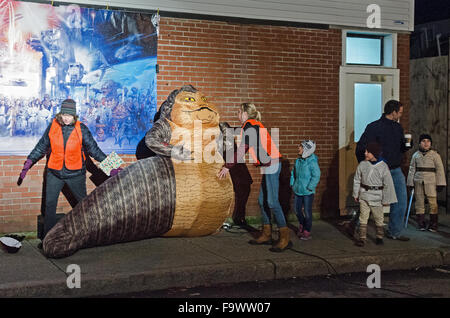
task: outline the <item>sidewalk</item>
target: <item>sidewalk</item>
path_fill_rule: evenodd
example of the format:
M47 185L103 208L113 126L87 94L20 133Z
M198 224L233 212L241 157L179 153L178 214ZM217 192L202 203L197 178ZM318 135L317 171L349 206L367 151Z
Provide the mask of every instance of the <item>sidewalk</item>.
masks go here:
M181 287L207 286L222 283L231 283L333 274L332 269L321 259L289 250L282 253L273 253L268 250L270 246L256 246L246 243L253 237L246 231L234 227L228 232L222 229L218 234L199 238L156 238L134 242L81 250L68 258L60 259L46 259L37 247L39 240L27 240L22 242L23 246L17 254L8 254L0 249L0 297L74 297L97 296ZM374 244L374 226L369 226L368 242L364 248L357 247L352 240L341 231L339 226L322 220L314 221L311 241L300 241L291 230L291 239L294 244L293 249L325 258L339 274L351 272L365 272L368 264L379 264L382 270L393 270L444 265L450 265L450 215L446 215L445 211L439 215L439 233L421 232L415 229L416 222L412 220L404 234L412 239L408 242L395 241L385 238L383 247ZM66 282L67 277L66 270L69 264L78 264L81 269L81 289L68 289Z

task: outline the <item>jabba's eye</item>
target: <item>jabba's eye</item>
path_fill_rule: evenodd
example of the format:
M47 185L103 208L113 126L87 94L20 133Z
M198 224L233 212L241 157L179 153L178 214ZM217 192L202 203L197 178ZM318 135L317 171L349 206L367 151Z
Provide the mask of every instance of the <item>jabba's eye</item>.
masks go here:
M191 97L185 97L185 101L194 102L196 101L195 98Z
M204 96L202 96L201 98L205 103L207 100L208 99Z

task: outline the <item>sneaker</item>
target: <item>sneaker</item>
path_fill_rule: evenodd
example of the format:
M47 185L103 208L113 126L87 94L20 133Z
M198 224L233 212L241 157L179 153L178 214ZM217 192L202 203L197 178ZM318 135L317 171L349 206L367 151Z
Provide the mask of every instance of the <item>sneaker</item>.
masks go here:
M356 246L360 247L364 247L365 245L365 241L363 240L357 240L355 244Z
M431 228L428 228L428 231L435 233L437 232L437 230L433 228L429 227ZM425 229L424 230L425 232Z
M411 239L405 236L392 236L392 235L388 233L387 232L386 237L393 240L405 241L409 241Z
M302 240L306 241L312 239L311 233L305 230L304 230L300 238Z
M375 241L376 245L383 245L384 243L382 238L376 238L376 243Z

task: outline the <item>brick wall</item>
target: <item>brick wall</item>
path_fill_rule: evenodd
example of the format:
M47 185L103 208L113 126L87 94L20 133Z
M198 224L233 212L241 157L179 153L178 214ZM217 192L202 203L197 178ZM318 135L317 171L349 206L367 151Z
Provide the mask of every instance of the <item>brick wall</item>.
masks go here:
M409 113L410 107L410 88L409 79L410 75L409 71L410 63L409 59L410 53L410 38L409 34L398 34L398 53L397 66L400 70L400 100L404 106L404 114L402 115L401 122L403 128L405 132L410 132L409 125L410 127L410 117ZM409 160L413 152L409 151L404 157L402 163L402 170L407 177L409 166Z
M160 69L158 76L158 107L171 91L185 84L191 84L202 91L219 107L222 121L227 121L233 126L238 126L237 109L241 102L251 101L257 105L262 114L262 121L267 128L280 128L280 151L289 162L291 168L295 159L299 142L303 139L314 139L317 143L317 153L322 173L313 209L323 217L337 215L338 201L338 160L339 66L341 62L341 31L262 25L255 25L173 18L161 18L158 47L158 62ZM35 229L36 215L40 213L42 177L45 159L32 168L20 188L15 183L26 157L0 157L0 233ZM408 99L409 35L399 35L399 66L401 70L401 95L404 100ZM261 177L255 167L250 168L254 181L247 209L247 216L259 216L257 199ZM58 212L68 212L70 208L66 200L60 197ZM128 164L134 161L134 156L122 156ZM88 192L94 188L88 179Z
M195 20L163 19L161 23L162 34L159 40L158 53L158 62L160 66L160 73L158 77L158 96L160 103L173 88L189 83L204 91L220 108L223 121L227 121L233 126L238 126L237 110L240 103L250 101L255 103L262 114L262 121L267 128L280 128L280 150L285 158L289 159L291 166L297 155L298 144L301 140L307 138L316 140L318 146L317 151L322 172L322 179L319 185L314 207L315 211L319 210L323 200L326 184L337 185L337 166L336 153L338 142L338 104L339 66L341 62L341 30L323 30L261 25L230 24L223 22L216 22ZM260 215L257 201L261 177L255 167L249 167L254 180L247 208L247 215ZM328 199L337 197L337 188L328 192Z

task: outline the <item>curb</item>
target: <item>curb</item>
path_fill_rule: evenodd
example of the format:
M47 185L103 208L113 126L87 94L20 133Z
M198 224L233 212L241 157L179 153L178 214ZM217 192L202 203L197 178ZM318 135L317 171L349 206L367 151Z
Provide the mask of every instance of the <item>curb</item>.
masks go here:
M378 255L370 255L346 257L331 257L327 259L333 268L332 268L323 261L319 260L311 262L283 261L279 261L275 262L276 267L276 277L273 279L282 279L294 277L307 277L323 275L335 275L335 273L341 274L361 272L366 272L368 265L373 264L379 265L382 271L401 270L405 270L414 269L420 267L429 267L440 266L450 264L449 262L444 262L444 259L439 250L414 250L410 252L399 251L398 253L393 253ZM450 251L447 256L450 262Z
M308 277L335 274L324 261L312 258L307 260L261 260L256 262L248 261L231 263L184 267L172 269L157 270L111 276L81 277L81 289L68 289L65 279L58 280L0 284L0 297L83 297L102 296L161 290L172 288L186 288L255 281L264 281L297 277ZM400 270L413 269L419 267L431 267L445 265L450 265L450 247L440 249L421 249L417 250L392 252L383 254L373 255L338 257L329 257L328 260L338 274L361 272L366 272L367 266L371 264L378 264L382 270Z

